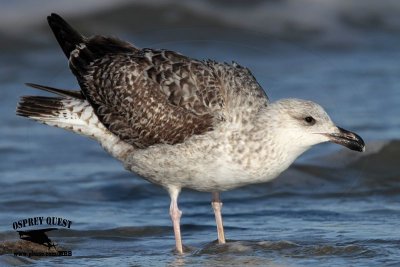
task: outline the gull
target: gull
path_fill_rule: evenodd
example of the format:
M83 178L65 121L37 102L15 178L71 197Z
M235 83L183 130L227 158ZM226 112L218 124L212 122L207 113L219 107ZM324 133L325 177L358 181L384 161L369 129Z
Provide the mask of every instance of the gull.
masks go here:
M366 148L361 136L336 126L321 106L311 101L290 98L271 102L250 71L236 63L228 64L207 60L199 61L169 50L141 49L127 42L114 38L99 35L88 37L81 35L56 13L48 16L48 22L69 63L69 67L79 83L80 91L65 90L36 84L27 84L33 87L53 93L58 97L22 96L17 109L17 114L51 126L62 128L98 141L107 152L122 162L126 169L135 173L152 183L159 185L167 190L171 199L169 212L172 220L177 252L183 253L180 225L181 212L178 206L178 196L183 188L212 193L212 206L216 220L218 243L226 243L221 212L222 204L220 192L247 185L267 182L273 179L290 166L295 159L314 145L328 141L343 145L353 150L362 152Z

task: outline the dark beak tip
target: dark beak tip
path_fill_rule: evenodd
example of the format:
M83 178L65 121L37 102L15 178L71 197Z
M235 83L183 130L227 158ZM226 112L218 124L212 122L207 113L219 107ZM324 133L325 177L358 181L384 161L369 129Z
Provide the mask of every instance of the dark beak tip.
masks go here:
M342 142L342 146L343 145L350 149L354 151L360 152L362 152L360 153L365 152L365 145L356 143L348 144L350 143L346 144L343 144Z
M359 152L365 152L366 150L365 144L363 144L358 151Z
M356 141L355 141L359 146L358 152L365 152L366 148L364 140L358 135L356 134L354 134L356 138Z
M346 130L342 128L338 127L341 133L337 134L332 134L331 137L331 141L338 144L342 145L352 150L360 152L364 152L365 150L365 143L363 139L358 135L355 133Z

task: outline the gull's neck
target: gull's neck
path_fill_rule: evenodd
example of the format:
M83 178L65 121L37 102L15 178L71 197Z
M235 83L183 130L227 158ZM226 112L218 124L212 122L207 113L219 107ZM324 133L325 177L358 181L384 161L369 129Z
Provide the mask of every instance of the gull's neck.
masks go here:
M291 131L285 127L283 122L278 119L280 117L272 107L266 107L263 111L262 109L256 121L255 119L255 125L252 133L255 142L261 144L261 152L256 154L264 164L264 168L274 169L277 175L286 169L302 154L310 148L310 146L301 146L301 138L296 131ZM265 172L269 172L271 171L266 169Z

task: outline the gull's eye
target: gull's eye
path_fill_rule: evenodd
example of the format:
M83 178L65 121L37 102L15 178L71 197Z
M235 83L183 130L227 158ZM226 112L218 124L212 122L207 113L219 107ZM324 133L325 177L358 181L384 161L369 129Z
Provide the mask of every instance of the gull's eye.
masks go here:
M314 125L316 121L315 120L313 117L309 116L308 116L304 118L304 121L308 123L306 124L313 125Z

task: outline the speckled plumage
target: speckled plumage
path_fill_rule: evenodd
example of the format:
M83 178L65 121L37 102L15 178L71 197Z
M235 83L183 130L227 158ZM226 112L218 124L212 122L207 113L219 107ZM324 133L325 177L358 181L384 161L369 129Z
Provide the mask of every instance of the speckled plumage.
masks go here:
M231 64L195 60L169 50L140 49L124 41L103 36L85 37L79 34L58 15L54 14L48 17L49 24L69 61L69 65L80 86L82 91L73 91L32 84L27 85L59 95L59 97L25 96L21 99L16 114L53 126L63 128L96 140L114 157L120 160L127 169L140 175L146 179L167 189L171 198L170 213L174 229L177 252L183 253L180 226L181 212L178 207L178 194L183 187L212 193L212 207L215 214L219 243L225 243L221 211L222 204L218 192L250 184L265 182L276 177L283 171L301 154L313 145L327 141L343 144L353 150L364 151L364 141L355 134L335 126L322 107L310 101L295 99L285 99L270 103L266 95L249 70L235 63Z
M86 97L94 108L97 115L106 128L126 142L138 148L144 148L157 144L172 144L181 143L193 135L202 134L213 129L216 125L227 119L235 109L241 106L241 102L232 103L231 99L253 101L252 108L254 112L267 102L265 95L248 70L236 65L221 64L211 61L200 61L191 59L174 52L165 50L137 49L127 53L123 51L105 55L100 58L93 56L87 61L80 60L80 56L85 56L90 53L86 45L81 47L70 59L70 65L77 78ZM241 86L246 82L251 86Z

